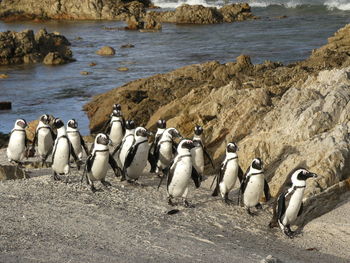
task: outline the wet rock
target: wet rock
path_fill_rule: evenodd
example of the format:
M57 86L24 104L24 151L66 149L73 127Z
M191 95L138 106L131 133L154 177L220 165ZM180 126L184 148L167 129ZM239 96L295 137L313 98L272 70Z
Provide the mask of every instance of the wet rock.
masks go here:
M93 62L92 62L88 65L92 67L97 65L97 63Z
M0 79L5 79L9 78L9 75L7 74L0 74Z
M124 29L129 30L138 30L143 28L144 26L144 24L141 20L140 22L140 18L138 18L135 16L129 16L131 17L127 18L126 23L127 21L127 27Z
M12 103L7 101L4 102L4 101L1 102L0 100L0 110L11 110L12 106Z
M97 51L96 50L96 54L103 56L110 56L115 55L115 49L109 46L105 46L101 48Z
M235 21L240 21L254 18L253 13L252 15L250 7L248 3L243 3L241 4L232 4L226 5L219 9L220 12L223 18L223 22L231 23Z
M143 29L148 30L161 30L162 26L161 23L160 23L152 16L148 14L147 14L145 18L143 19L144 23L144 25Z
M26 177L25 171L17 166L7 165L0 165L0 181L5 180L6 180L22 179Z
M127 67L118 67L117 70L123 72L125 72L129 70L129 68Z
M132 48L136 47L132 44L128 43L129 44L125 44L120 47L122 48Z
M0 65L31 63L36 63L44 61L44 63L53 64L61 64L74 61L72 53L69 47L70 43L65 37L56 33L48 33L45 29L41 29L36 34L31 30L27 30L20 32L15 32L9 31L0 33L0 46L2 47L0 51Z
M80 74L83 75L89 75L91 73L87 71L81 71Z

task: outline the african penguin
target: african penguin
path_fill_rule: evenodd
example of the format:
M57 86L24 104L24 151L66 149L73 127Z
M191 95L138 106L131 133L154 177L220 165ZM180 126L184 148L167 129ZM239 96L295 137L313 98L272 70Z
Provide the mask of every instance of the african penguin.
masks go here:
M7 157L10 162L14 162L15 163L20 164L21 160L25 157L27 146L27 139L25 129L28 126L26 121L23 119L17 119L15 123L14 127L11 131L9 142L7 149Z
M121 143L114 151L112 155L114 156L116 152L117 154L116 159L119 167L123 170L124 164L124 162L130 148L134 143L134 138L135 128L136 126L134 121L132 120L127 120L125 125L126 129L126 130L125 134Z
M66 132L69 140L71 143L75 153L80 161L82 160L83 154L83 148L85 152L88 157L89 153L89 152L87 147L84 141L82 136L79 131L78 126L78 122L74 119L72 119L67 122L67 128Z
M166 128L166 120L162 119L159 119L156 124L157 126L157 130L155 135L154 140L150 148L150 151L151 155L155 156L155 152L160 138L161 138L161 136L165 130ZM150 172L153 173L155 172L157 167L156 164L156 162L153 162L155 165L151 165L151 169Z
M140 127L135 128L135 133L134 137L135 139L134 143L127 153L124 163L123 171L123 175L129 182L138 180L139 177L142 173L147 164L147 162L149 159L149 147L148 138L152 134L145 129L146 128Z
M57 129L57 137L54 145L52 157L52 162L53 176L54 180L61 180L58 176L63 174L67 175L70 171L70 167L69 165L70 159L71 154L77 163L78 170L80 169L80 165L77 161L77 157L71 144L67 136L66 130L63 121L56 117L53 123L53 127Z
M202 126L196 125L194 130L194 134L193 141L199 146L194 147L191 151L193 165L202 178L203 178L203 175L205 163L205 156L210 161L213 168L214 168L214 165L212 159L206 149L203 143L202 138L203 130Z
M309 178L317 178L317 175L311 172L304 168L299 167L292 170L288 175L285 182L282 186L279 191L278 197L274 206L274 215L269 225L271 227L277 226L277 222L284 234L291 238L294 236L294 232L290 229L290 225L294 223L297 218L302 212L302 205L303 194L305 190L306 184L306 180Z
M244 174L238 162L238 156L237 154L238 146L233 142L227 144L226 151L226 156L220 167L219 175L216 178L216 187L212 195L212 196L216 196L220 193L225 202L228 204L230 203L228 196L229 192L232 190L236 183L237 177L241 183L242 182Z
M159 140L157 145L155 146L156 148L154 155L155 160L157 165L157 170L158 168L161 172L162 171L169 166L173 159L176 152L176 144L174 141L175 138L182 138L181 134L179 133L177 129L173 128L167 128L162 134Z
M125 121L120 110L113 110L112 114L111 119L107 128L106 133L108 134L113 146L116 147L121 144L125 131Z
M86 177L87 183L91 185L91 190L95 193L96 189L93 183L95 181L99 181L105 186L112 186L108 181L105 180L109 164L111 166L116 176L119 176L117 164L112 156L109 152L109 147L110 141L109 136L103 133L100 133L96 136L91 153L88 157L85 166L83 175L82 180Z
M243 204L247 209L247 211L250 215L254 215L250 210L252 207L261 208L259 201L264 191L266 201L270 200L270 194L269 187L266 180L265 180L262 160L259 158L255 158L252 162L250 166L247 170L243 178L244 178L241 184L240 189L240 194L242 198Z
M187 200L188 190L190 179L192 178L197 188L201 185L200 176L194 168L193 165L190 150L196 146L192 140L187 139L183 139L179 144L177 148L177 155L171 164L170 168L166 169L167 181L167 187L168 201L169 205L174 205L172 199L176 197L182 197L184 200L184 205L187 207L191 206Z

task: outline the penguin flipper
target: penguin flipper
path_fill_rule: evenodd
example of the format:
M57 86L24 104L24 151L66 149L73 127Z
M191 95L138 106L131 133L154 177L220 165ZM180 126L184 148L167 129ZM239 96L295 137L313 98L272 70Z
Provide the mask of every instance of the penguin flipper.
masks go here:
M302 202L297 216L300 216L302 214L303 210L303 204Z
M268 201L269 201L271 197L270 190L268 183L265 179L264 182L264 190L265 200Z
M127 155L125 159L124 166L124 170L126 170L131 164L133 160L136 153L138 147L137 146L139 145L133 145L129 150Z
M206 148L207 147L204 147L202 143L201 143L203 150L204 155L210 162L213 168L215 169L215 166L213 161L211 157Z
M80 141L83 148L87 156L88 154L89 156L89 152L84 140L80 133L81 132L78 133L80 137Z
M122 119L121 123L123 135L125 134L126 130L126 123L124 117L122 117Z
M154 156L151 152L151 149L148 154L148 160L151 166L151 171L155 171L157 166L157 164L156 160Z
M224 174L226 169L227 163L223 162L221 165L218 176L216 176L216 186L212 194L212 196L218 196L220 189L219 185L220 183L223 179Z
M114 150L112 154L113 157L121 148L123 144L123 142L118 145L117 146Z
M199 188L202 180L201 176L202 177L192 165L192 170L191 177L195 184L196 188Z
M172 144L172 153L175 154L177 153L177 148L178 144L177 143L173 141Z
M240 189L242 195L245 191L247 185L250 179L250 176L247 177L246 176L241 184Z
M241 184L244 179L244 175L243 171L239 165L238 168L238 178Z
M285 197L285 193L283 193L278 197L277 202L277 218L278 220L282 220L282 218L285 213L286 208Z
M71 143L68 138L67 138L69 146L70 152L69 156L72 155L77 166L77 169L80 170L80 163L78 158ZM69 160L68 161L69 163Z
M167 176L167 190L172 180L174 174L175 166L176 168L176 163L174 163L174 159L167 168L163 169L163 173L164 175L161 180L162 182L163 177Z
M160 145L158 142L155 147L154 155L153 153L156 162L158 162L159 158L160 149Z
M119 167L117 163L111 154L109 154L109 159L108 161L113 170L115 175L117 176L115 177L119 177L122 172L120 167Z

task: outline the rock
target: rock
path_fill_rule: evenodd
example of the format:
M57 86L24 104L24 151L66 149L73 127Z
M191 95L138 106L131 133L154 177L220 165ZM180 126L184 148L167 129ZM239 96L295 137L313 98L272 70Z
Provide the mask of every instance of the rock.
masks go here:
M0 148L2 148L7 147L9 138L9 134L4 134L0 132Z
M83 75L89 75L91 73L86 71L81 71L80 74Z
M36 63L44 61L45 64L61 64L74 61L72 53L69 47L70 43L64 36L52 33L47 33L46 29L41 29L36 34L31 30L27 30L20 32L15 32L9 31L0 33L0 46L2 47L0 51L0 65L31 63Z
M268 255L266 258L261 260L260 263L280 263L283 261L280 261L280 260L276 258L271 255Z
M128 43L129 44L125 44L120 47L122 48L132 48L136 47L132 44Z
M269 182L272 195L275 196L290 170L301 164L321 176L317 179L309 180L305 192L305 197L310 198L323 192L330 187L350 178L350 139L348 135L350 131L350 24L329 38L329 43L317 50L307 60L287 65L267 61L263 64L253 65L248 56L239 56L236 62L221 64L215 61L183 67L167 73L136 80L108 92L94 97L92 101L84 106L90 120L90 132L98 132L108 118L113 104L117 101L126 107L122 110L126 119L132 117L138 124L154 130L156 121L160 118L166 119L169 126L177 127L185 137L191 137L196 123L204 126L206 146L218 164L222 160L227 143L233 141L238 143L241 168L245 171L254 157L261 157L266 165L266 176ZM326 207L334 206L334 200L330 200Z
M7 74L0 74L0 79L5 79L9 78L9 75Z
M103 56L108 56L115 55L115 49L109 46L105 46L101 48L97 51L96 50L96 54Z
M0 110L11 110L12 106L12 103L7 101L6 101L1 102L0 100Z
M101 1L92 0L76 1L73 3L70 1L52 0L47 2L46 1L26 0L17 0L15 1L0 1L0 19L7 21L26 20L36 20L40 21L49 19L72 20L123 20L132 15L139 17L145 14L145 8L151 5L149 1L145 0L133 1L122 1L100 0Z
M240 3L236 4L232 4L226 5L219 9L212 7L205 7L201 5L189 5L185 4L177 7L175 11L163 11L165 12L151 11L147 13L157 20L157 21L162 22L174 23L185 24L213 24L226 22L231 23L235 21L239 21L256 18L251 12L250 6L246 3Z
M141 21L140 20L140 19L135 16L132 16L130 17L126 20L127 24L126 30L138 30L143 28L144 27L144 23Z
M0 181L4 180L8 180L21 179L26 178L26 176L25 171L17 166L7 165L0 165Z
M92 67L97 65L97 63L93 62L92 62L88 65Z
M147 14L145 18L143 19L144 23L144 25L143 29L146 30L161 30L162 26L152 15Z
M120 67L116 69L119 71L124 72L129 70L129 68L127 67Z

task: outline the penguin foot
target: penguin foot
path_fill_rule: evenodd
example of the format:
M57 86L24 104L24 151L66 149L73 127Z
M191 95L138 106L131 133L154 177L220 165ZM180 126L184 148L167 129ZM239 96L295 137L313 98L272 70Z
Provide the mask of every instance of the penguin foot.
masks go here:
M247 208L247 211L250 216L255 216L258 214L251 212L250 208Z
M196 207L185 199L184 202L184 206L187 208L194 208Z
M111 186L113 185L109 182L104 180L101 180L101 183L106 187Z
M223 200L226 205L230 205L230 206L234 205L234 201L230 199L226 198Z
M56 181L60 181L61 179L56 173L53 175L53 179Z
M101 192L104 190L100 189L97 189L93 186L95 185L91 185L91 190L93 193L97 192Z
M168 205L172 206L176 206L175 205L172 200L171 197L168 197Z
M258 203L255 207L256 209L261 210L264 208L262 206L261 203Z
M285 235L287 235L290 239L291 237L291 239L295 237L295 232L291 230L289 226L285 226L283 231Z

